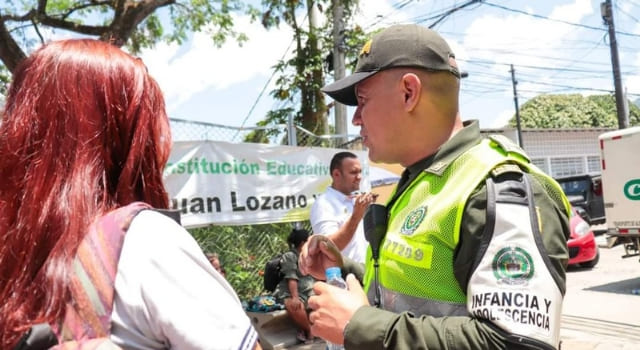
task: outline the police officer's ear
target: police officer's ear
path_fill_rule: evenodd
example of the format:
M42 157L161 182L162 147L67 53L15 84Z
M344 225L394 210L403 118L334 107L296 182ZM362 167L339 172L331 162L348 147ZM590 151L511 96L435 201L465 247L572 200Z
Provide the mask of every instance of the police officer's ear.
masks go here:
M409 72L402 75L401 82L401 86L402 92L404 96L403 103L405 111L409 112L413 111L416 107L419 101L422 89L422 83L420 78L414 73Z

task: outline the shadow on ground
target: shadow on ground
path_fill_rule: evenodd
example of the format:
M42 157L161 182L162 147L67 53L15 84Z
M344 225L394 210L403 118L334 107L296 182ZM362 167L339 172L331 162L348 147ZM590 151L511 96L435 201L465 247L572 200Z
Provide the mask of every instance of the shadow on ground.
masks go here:
M640 298L640 282L640 278L633 278L631 279L623 280L592 287L587 288L584 290L623 294L637 294Z

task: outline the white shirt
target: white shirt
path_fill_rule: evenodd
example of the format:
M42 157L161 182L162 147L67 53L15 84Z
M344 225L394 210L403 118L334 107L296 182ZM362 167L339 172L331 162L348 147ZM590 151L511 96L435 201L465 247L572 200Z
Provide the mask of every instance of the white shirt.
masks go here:
M257 339L257 335L235 292L223 277L213 268L192 236L183 228L167 216L151 210L144 210L134 218L125 237L115 282L114 307L111 320L112 328L111 340L125 349L252 349Z
M310 216L310 220L313 232L317 234L327 235L336 232L347 220L352 215L354 204L352 199L340 192L329 186L323 194L317 197L311 208ZM365 238L364 234L362 221L360 221L352 239L342 251L342 254L358 262L364 263L366 256L366 252L368 243Z

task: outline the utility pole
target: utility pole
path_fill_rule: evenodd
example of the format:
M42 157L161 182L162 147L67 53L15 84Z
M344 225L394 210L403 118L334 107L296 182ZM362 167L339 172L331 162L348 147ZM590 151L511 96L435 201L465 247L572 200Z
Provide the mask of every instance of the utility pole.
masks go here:
M614 82L617 116L619 129L623 129L628 127L628 121L627 117L628 113L625 104L625 98L622 86L621 76L619 63L619 59L615 29L612 8L611 0L607 0L601 4L601 14L605 24L608 26L608 30L610 46L612 67Z
M332 0L333 22L333 57L334 79L337 81L345 76L345 58L344 35L344 23L343 19L344 15L344 8L341 0ZM337 135L344 135L343 137L339 137L337 140L339 144L345 144L347 141L347 109L345 105L336 102L334 104L335 130Z
M516 116L517 130L518 146L519 144L520 148L524 149L524 146L522 138L521 127L521 123L519 109L518 100L517 87L517 81L515 78L515 70L513 64L510 65L511 69L511 71L510 69L512 80L513 92L515 107Z

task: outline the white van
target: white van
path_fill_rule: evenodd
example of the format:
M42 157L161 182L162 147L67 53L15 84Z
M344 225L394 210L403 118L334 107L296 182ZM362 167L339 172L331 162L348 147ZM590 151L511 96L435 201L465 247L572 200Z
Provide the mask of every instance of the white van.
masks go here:
M602 183L607 229L607 234L613 237L618 237L618 241L625 244L625 257L639 255L640 237L640 126L603 133L599 136L602 164Z

